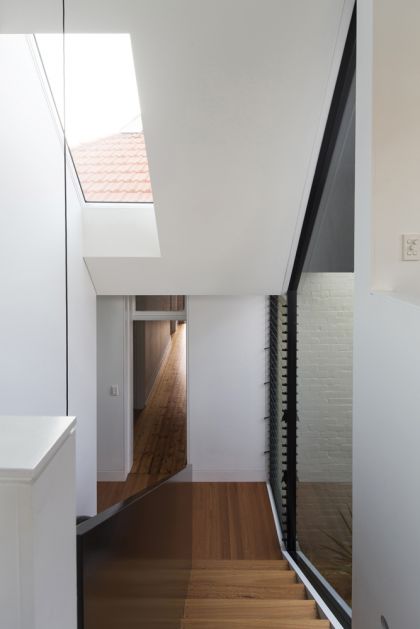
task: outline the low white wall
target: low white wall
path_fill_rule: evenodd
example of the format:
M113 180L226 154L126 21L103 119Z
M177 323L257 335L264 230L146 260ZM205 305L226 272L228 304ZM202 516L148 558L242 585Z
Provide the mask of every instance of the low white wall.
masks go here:
M265 445L265 350L266 308L265 297L194 296L188 298L188 392L189 440L189 461L193 466L194 481L264 481L266 477L264 449Z
M352 462L353 324L354 275L350 273L305 273L302 277L298 293L298 444L298 479L304 482L352 482Z

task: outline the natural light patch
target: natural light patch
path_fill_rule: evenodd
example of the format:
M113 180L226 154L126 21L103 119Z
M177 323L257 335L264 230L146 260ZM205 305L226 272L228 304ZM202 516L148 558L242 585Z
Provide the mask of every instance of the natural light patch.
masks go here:
M141 119L141 111L130 34L66 34L65 39L65 86L66 100L65 115L66 137L85 199L89 202L104 203L117 202L121 203L134 202L141 203L153 201L148 163ZM61 121L64 119L63 76L62 54L57 55L63 36L50 34L38 34L35 38Z

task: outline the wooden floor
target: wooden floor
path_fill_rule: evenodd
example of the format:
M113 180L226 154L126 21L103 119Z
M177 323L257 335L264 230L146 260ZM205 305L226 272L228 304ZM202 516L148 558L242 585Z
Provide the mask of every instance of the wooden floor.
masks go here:
M172 336L171 347L166 360L157 378L145 409L137 414L134 425L134 460L132 469L125 483L119 482L98 482L98 513L119 502L181 470L186 463L186 324L179 324L176 331Z
M304 585L298 581L296 574L282 557L265 483L193 483L193 563L182 624L182 629L330 629L329 621L320 619L315 602L308 599Z
M265 483L193 483L193 560L262 560L281 559L281 553Z
M329 621L320 619L315 601L308 599L305 588L281 554L265 483L192 483L193 555L191 567L189 543L185 549L188 555L185 559L178 548L174 556L160 554L170 536L156 535L159 543L150 554L155 528L135 528L143 543L150 536L145 546L135 545L136 553L127 556L125 550L117 561L105 556L104 566L100 566L96 557L93 567L98 573L91 581L90 595L84 597L89 602L87 629L96 629L231 629L330 629ZM167 514L155 522L158 527L163 523L174 526ZM189 507L181 510L183 515L190 514ZM189 525L183 522L181 529L189 530ZM187 485L173 483L174 488ZM191 504L189 492L187 504Z

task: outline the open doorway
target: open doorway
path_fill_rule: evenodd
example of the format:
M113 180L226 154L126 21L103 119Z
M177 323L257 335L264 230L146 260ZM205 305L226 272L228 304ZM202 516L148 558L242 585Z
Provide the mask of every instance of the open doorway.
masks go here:
M125 473L115 478L103 473L98 467L98 512L103 510L175 474L184 468L187 462L187 372L186 363L187 325L185 313L185 298L181 296L138 296L134 298L126 298L131 305L126 310L126 356L122 387L125 406L123 421L119 422L117 416L106 417L102 411L101 394L108 403L115 388L110 382L102 382L101 372L105 367L98 362L98 459L102 465L106 462L101 459L101 444L105 442L105 448L112 454L109 441L104 438L106 432L111 433L110 425L115 436L124 441L125 455ZM101 335L101 320L98 316L98 345L108 343L109 329L105 330L108 336ZM104 298L100 310L108 308L111 298ZM124 426L124 432L115 430L118 423ZM117 448L119 439L114 439Z
M181 470L186 464L186 322L174 322L176 326L171 326L172 321L135 321L134 326L134 430L133 463L132 473L142 476L145 484L150 485Z

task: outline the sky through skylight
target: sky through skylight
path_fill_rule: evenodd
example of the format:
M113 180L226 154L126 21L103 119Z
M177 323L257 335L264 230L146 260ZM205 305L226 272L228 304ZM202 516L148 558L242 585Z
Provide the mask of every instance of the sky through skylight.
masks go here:
M73 147L83 143L106 137L124 130L142 131L140 108L130 34L66 34L65 39L66 114L66 135L69 146ZM36 38L57 107L62 117L63 105L63 91L62 34L37 34Z

